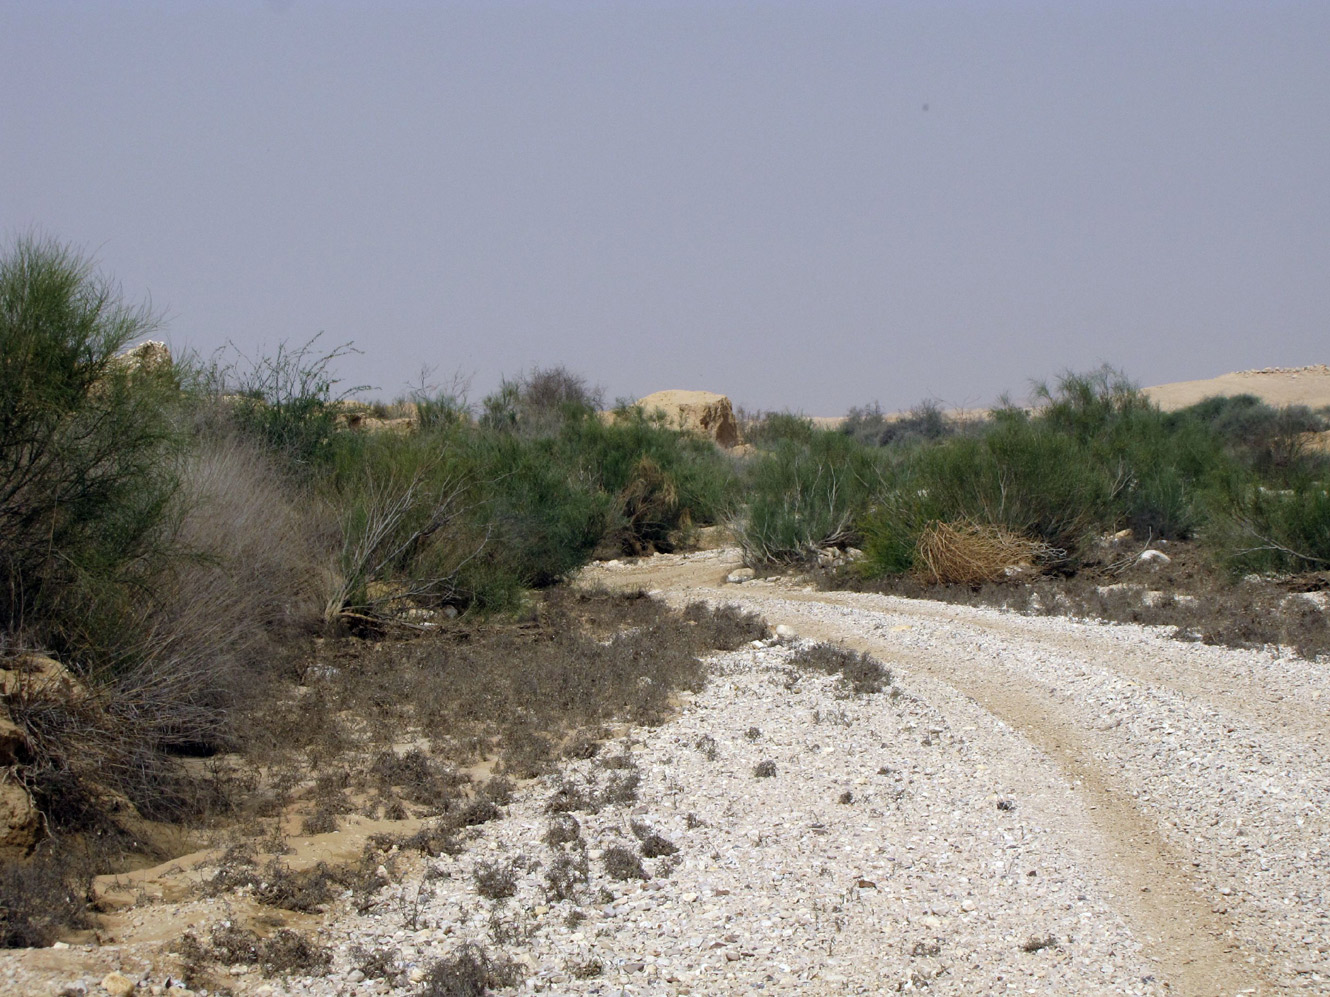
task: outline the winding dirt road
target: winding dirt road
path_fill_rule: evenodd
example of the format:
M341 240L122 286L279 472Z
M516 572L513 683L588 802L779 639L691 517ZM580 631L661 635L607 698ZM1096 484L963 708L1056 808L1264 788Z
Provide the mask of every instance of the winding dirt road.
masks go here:
M1330 992L1330 847L1324 846L1330 809L1330 765L1326 744L1330 680L1323 665L1256 652L1192 645L1139 626L1099 624L863 594L819 592L787 580L726 583L739 558L733 550L617 562L587 570L583 583L657 591L674 604L703 599L735 604L804 636L868 652L893 668L900 682L960 726L983 724L1002 733L991 761L996 777L1019 790L1045 780L1038 801L1105 888L1170 992L1189 995Z

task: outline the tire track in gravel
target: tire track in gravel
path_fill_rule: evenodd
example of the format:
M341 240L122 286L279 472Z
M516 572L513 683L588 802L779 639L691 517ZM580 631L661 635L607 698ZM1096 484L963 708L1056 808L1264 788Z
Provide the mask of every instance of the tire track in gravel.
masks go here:
M1120 786L1120 779L1097 760L1105 756L1099 732L1077 723L1055 696L1003 666L996 655L986 655L981 667L972 667L974 650L960 642L920 650L874 636L861 620L829 621L816 615L815 606L837 606L892 618L915 616L946 625L979 626L998 639L1023 643L1045 641L1055 652L1086 657L1086 648L1072 647L1064 634L1053 640L1037 626L1022 628L1019 620L958 620L956 608L908 600L893 600L889 609L870 609L860 595L764 588L746 593L740 586L723 585L726 574L738 563L730 557L696 562L639 562L617 576L598 576L598 580L616 586L660 589L676 598L704 598L733 603L771 618L776 602L783 622L802 635L871 653L903 671L923 675L962 694L1021 734L1027 742L1054 762L1083 803L1098 864L1115 891L1120 911L1175 993L1193 995L1284 993L1265 955L1244 944L1219 897L1193 874L1190 860ZM1144 683L1168 686L1181 693L1269 725L1274 703L1213 687L1181 665L1149 671L1144 654L1119 655L1116 649L1095 647L1093 653L1112 656L1115 670ZM1324 730L1325 716L1317 716L1311 730Z
M1138 683L1172 691L1188 699L1203 702L1224 713L1274 730L1296 729L1314 743L1323 744L1330 731L1330 716L1325 709L1313 709L1290 699L1285 685L1231 673L1223 675L1170 657L1161 657L1123 643L1120 634L1124 625L1086 626L1073 637L1040 625L1048 618L966 613L964 607L887 596L893 608L912 617L989 633L1000 639L1035 640L1061 654L1091 661L1112 658L1113 671ZM871 598L849 593L781 591L780 598L869 609ZM1190 652L1196 646L1178 642L1178 652ZM729 599L733 585L723 594Z

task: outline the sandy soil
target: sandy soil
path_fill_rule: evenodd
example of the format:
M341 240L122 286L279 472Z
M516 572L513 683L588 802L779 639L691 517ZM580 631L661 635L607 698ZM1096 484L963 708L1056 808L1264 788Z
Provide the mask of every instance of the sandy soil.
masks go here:
M1144 392L1165 411L1174 411L1197 403L1208 397L1253 394L1272 406L1305 405L1315 410L1330 405L1330 368L1322 364L1297 368L1275 368L1229 373L1211 379L1177 382L1144 388Z

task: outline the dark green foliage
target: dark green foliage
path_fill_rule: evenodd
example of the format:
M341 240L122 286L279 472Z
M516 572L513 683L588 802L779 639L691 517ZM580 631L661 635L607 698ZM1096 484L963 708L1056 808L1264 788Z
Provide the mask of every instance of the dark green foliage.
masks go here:
M478 480L485 484L483 499L474 509L491 538L480 565L510 573L524 585L547 586L586 562L607 531L613 507L613 497L577 476L565 460L557 437L531 440L515 434L490 433L470 439L468 456L475 464Z
M1094 460L1085 445L1013 409L999 414L990 430L980 437L959 437L913 452L907 463L897 468L892 489L884 494L876 510L864 519L866 570L881 574L903 571L913 566L914 547L920 533L928 523L970 521L1041 539L1056 548L1074 552L1092 532L1115 522L1114 499L1124 486L1125 470Z
M859 540L858 521L882 482L884 462L879 455L838 432L816 430L805 442L784 439L752 462L745 473L744 488L749 504L737 532L746 563L753 566L806 561L815 557L820 548L853 544Z
M1322 481L1302 480L1285 489L1272 489L1252 483L1229 489L1220 511L1216 513L1209 537L1228 567L1236 573L1253 572L1326 570L1330 565L1330 495Z
M1325 416L1311 411L1304 406L1272 407L1249 394L1227 397L1213 397L1168 416L1173 425L1200 424L1224 442L1239 459L1255 473L1273 482L1284 482L1311 468L1324 469L1325 456L1308 452L1305 434L1324 431L1328 426Z
M347 343L322 353L316 346L320 333L299 346L293 347L283 340L272 355L250 358L240 354L236 361L224 365L217 361L198 378L209 391L226 395L234 421L245 432L256 437L297 467L312 470L333 457L339 434L338 403L358 387L333 393L339 382L332 370L338 360L357 351Z
M582 479L591 481L613 500L604 546L609 551L634 555L672 550L681 533L694 525L714 523L726 513L734 496L734 476L731 464L711 441L674 431L645 416L639 409L620 409L608 420L592 417L567 423L560 439L565 459Z
M116 288L73 252L53 243L23 238L0 261L0 625L11 632L19 628L58 649L69 649L106 663L110 644L118 643L136 591L151 583L150 569L161 556L165 538L162 525L176 486L171 454L177 445L166 404L173 387L169 371L133 368L114 359L127 345L153 328L151 315L122 303Z
M1073 565L1091 538L1127 524L1142 539L1187 539L1194 535L1206 517L1206 494L1234 471L1220 438L1200 420L1165 416L1117 373L1105 368L1087 375L1066 375L1054 389L1039 388L1044 406L1032 414L1013 408L998 410L985 431L913 450L894 466L889 485L876 498L876 508L863 518L867 574L898 574L913 568L915 545L921 532L931 521L969 522L998 527L1061 549Z

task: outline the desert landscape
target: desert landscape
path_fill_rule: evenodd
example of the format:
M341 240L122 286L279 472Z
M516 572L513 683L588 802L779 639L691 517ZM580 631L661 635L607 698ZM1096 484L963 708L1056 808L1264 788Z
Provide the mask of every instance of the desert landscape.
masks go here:
M840 997L844 995L1230 997L1330 994L1330 220L1330 3L677 2L256 0L197 3L0 2L0 997Z
M966 481L982 481L986 441L1067 420L1144 420L1133 435L1194 433L1214 413L1241 421L1231 446L1287 495L1321 496L1318 412L1330 409L1330 372L1323 366L1244 372L1137 391L1108 372L1069 378L1028 411L995 412L961 424L929 406L894 415L859 411L826 427L786 414L737 417L728 397L701 391L661 391L630 409L599 413L568 371L540 372L486 401L480 421L448 398L370 410L315 398L278 437L264 436L286 399L226 390L189 404L208 472L187 491L210 516L235 517L258 501L287 537L304 529L281 476L231 482L297 447L344 447L342 460L403 462L417 441L476 439L508 448L573 438L576 453L629 454L631 471L597 533L551 545L543 573L468 575L492 547L499 498L485 498L478 541L455 473L383 471L359 485L334 572L306 591L314 561L275 564L276 535L232 536L204 566L208 585L173 574L218 614L232 613L227 558L306 595L303 623L247 597L240 625L266 633L257 664L233 664L264 692L227 691L211 728L171 697L208 695L216 649L102 673L82 667L71 636L11 637L5 652L6 849L0 991L17 994L628 994L819 993L1264 994L1325 991L1330 975L1325 839L1328 788L1325 557L1268 517L1255 548L1224 551L1220 528L1182 519L1193 484L1143 513L1109 504L1096 520L1043 512L1039 491L1022 529L987 506L882 522L910 503L939 501L945 473L842 510L841 467L888 468L960 447ZM125 700L199 726L135 759L151 780L126 779ZM141 394L160 376L181 391L169 354L150 344L104 370ZM747 493L705 514L695 466L740 475ZM311 414L328 420L315 436L291 436ZM170 646L172 616L158 616L152 633ZM424 558L417 549L426 535L452 538ZM1099 494L1078 485L1067 498L1079 509ZM1050 428L1059 462L1076 451ZM526 543L554 540L550 519ZM98 387L87 405L122 397Z

